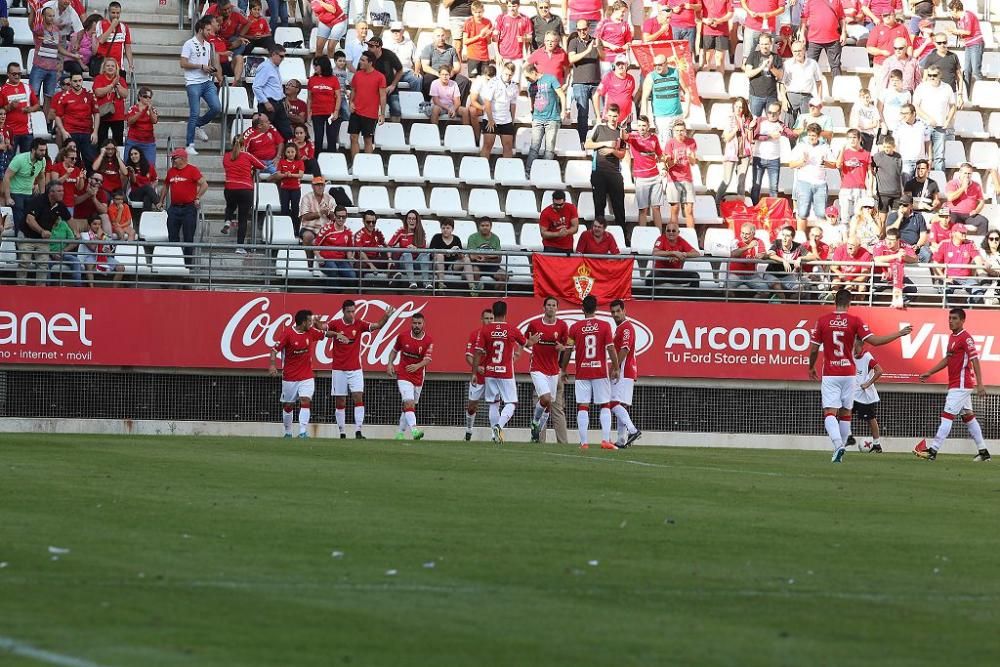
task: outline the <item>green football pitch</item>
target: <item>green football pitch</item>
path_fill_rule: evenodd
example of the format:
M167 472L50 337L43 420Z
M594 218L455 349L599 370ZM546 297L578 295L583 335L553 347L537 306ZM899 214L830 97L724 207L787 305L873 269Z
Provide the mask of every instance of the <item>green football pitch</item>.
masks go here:
M849 454L843 466L830 465L828 453L650 447L611 452L552 445L215 438L3 435L0 443L0 665L63 664L73 666L494 665L549 666L612 665L1000 665L1000 469L951 455L929 464L907 456Z

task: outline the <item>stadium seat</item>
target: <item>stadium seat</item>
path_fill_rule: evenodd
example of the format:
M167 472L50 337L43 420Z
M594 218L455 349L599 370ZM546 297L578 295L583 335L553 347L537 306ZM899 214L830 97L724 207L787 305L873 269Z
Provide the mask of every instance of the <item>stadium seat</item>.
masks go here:
M479 151L474 135L472 127L465 125L456 125L452 124L447 126L444 137L444 146L447 151L461 153L478 153ZM499 141L495 142L499 145Z
M595 209L593 193L589 191L579 193L577 204L576 205L578 210L580 220L591 221L595 219Z
M519 158L499 158L496 162L494 170L494 177L497 182L507 187L517 187L530 184L526 175L523 161Z
M829 97L836 101L844 103L853 103L859 100L862 87L861 82L859 77L855 75L842 75L834 77Z
M427 115L421 110L421 104L424 100L423 94L419 91L400 90L399 95L402 118L412 120L423 120L427 119Z
M823 111L824 115L827 115L831 120L833 132L838 133L846 132L847 128L847 123L843 109L838 106L830 106L828 107L824 107Z
M462 158L459 168L458 178L463 182L468 185L474 186L478 185L487 186L494 186L494 180L491 173L489 159L477 156L466 156Z
M362 211L370 209L378 215L391 214L395 213L396 209L390 205L388 190L385 186L366 186L359 188L358 196L356 201L358 209ZM397 198L398 196L398 191L403 188L397 188Z
M291 279L309 279L313 277L305 251L300 248L284 248L277 251L275 262L275 272L279 277Z
M627 250L628 246L626 242L625 236L623 228L618 225L610 224L606 226L606 230L615 240L620 252L624 254Z
M954 119L954 128L957 136L965 138L978 139L984 139L990 136L985 130L981 113L977 111L960 110L956 112Z
M527 97L519 95L516 100L514 118L514 122L518 124L531 124L533 120L532 110L530 101Z
M694 216L698 224L718 225L722 223L722 219L718 215L715 199L710 195L696 195L694 205Z
M699 161L714 162L721 162L723 158L722 145L719 134L694 134L694 138L697 148L697 153Z
M701 249L696 230L682 226L679 230L679 236L690 244L690 245L701 253Z
M976 169L983 170L994 169L1000 167L1000 149L994 141L978 141L972 143L969 150L968 160Z
M257 198L257 211L264 212L270 206L272 211L276 212L280 210L280 200L277 183L261 182L258 183Z
M557 155L567 157L590 157L589 152L584 150L580 143L578 133L576 129L562 128L557 132L556 149Z
M520 235L519 242L521 247L526 250L541 251L543 242L540 231L540 226L536 223L523 223L520 227Z
M426 198L424 188L420 186L401 186L396 188L393 201L395 210L399 215L409 210L415 210L421 215L428 215L431 211L426 202ZM451 215L440 210L434 212L439 215Z
M704 103L701 105L691 105L689 109L689 114L685 120L689 129L694 130L705 130L710 129L705 113Z
M24 60L20 49L16 47L0 47L0 63L5 69L8 63L15 62L30 72L30 66L32 62L35 49L29 50L28 67L25 67Z
M422 219L421 223L424 229L428 244L431 238L432 239L434 235L440 233L440 223L438 220Z
M733 233L729 228L723 227L710 227L705 230L704 241L704 250L706 254L717 257L731 257L731 244L735 237Z
M625 208L625 218L627 223L634 223L638 221L638 208L635 192L626 192L624 200Z
M533 282L531 267L530 258L524 255L511 255L506 257L506 266L508 274L508 279L510 283L528 285ZM507 246L502 243L502 248Z
M300 57L285 57L279 65L279 72L284 83L294 79L305 85L309 78L306 68L304 59Z
M468 214L476 218L483 216L494 218L501 218L506 216L500 206L499 195L495 189L487 188L476 188L469 191L468 208ZM496 223L493 228L496 229Z
M384 151L394 151L405 152L411 150L406 141L402 124L398 123L387 122L377 126L376 127L374 139L375 146ZM347 123L343 123L342 127L347 125Z
M456 220L455 223L454 235L461 239L464 245L467 245L467 241L469 236L477 231L477 227L476 223L470 220Z
M16 246L13 239L5 239L0 242L0 267L13 268L17 266L17 259Z
M416 155L396 153L389 156L386 174L389 180L398 183L424 183L426 179L421 175Z
M147 256L144 246L136 244L119 244L115 246L115 259L123 265L126 274L148 274L152 272L147 260Z
M18 46L34 46L34 36L26 16L15 16L11 15L7 20L14 33L14 44Z
M568 187L579 189L591 189L592 187L590 180L592 169L592 163L587 160L568 160L565 166L565 182Z
M971 101L973 105L982 109L1000 109L1000 82L994 81L981 80L973 83Z
M537 220L540 212L537 205L537 201L533 190L522 190L512 189L507 192L504 209L509 217Z
M852 73L870 73L872 69L866 47L850 46L843 47L841 57L843 70Z
M461 217L467 214L466 209L462 207L460 193L457 187L435 187L431 190L430 199L430 209L435 215L443 217Z
M430 183L434 185L459 185L460 179L455 176L455 167L453 159L450 155L428 155L425 160L423 171L424 178Z
M650 255L652 252L655 244L660 235L660 231L657 228L649 226L637 226L632 231L630 250L634 253Z
M984 77L994 79L1000 77L1000 53L993 51L983 51L982 65L981 69Z
M437 25L430 2L407 0L403 5L401 22L409 28L432 29Z
M438 125L434 125L429 123L413 123L410 130L409 140L409 144L411 148L418 151L431 152L439 152L445 149L441 143L440 131Z
M306 46L303 33L301 28L296 26L279 26L274 30L273 37L276 44L281 45L287 43L303 42L303 46L298 48L286 48L286 54L299 57L308 57L313 51ZM306 80L300 80L304 85Z
M732 115L732 102L717 102L711 106L708 119L708 125L713 129L724 131L729 128L730 119Z
M148 211L142 213L140 217L138 227L142 236L147 242L152 243L166 242L168 238L167 221L167 213L164 211Z
M965 146L961 141L953 140L949 140L945 142L945 167L948 169L958 168L962 163L966 162Z
M710 71L698 71L696 78L696 85L699 96L703 99L729 99L729 95L726 90L725 83L722 73Z
M152 256L151 272L164 275L187 275L191 272L185 264L183 250L181 247L157 245L154 249Z
M352 179L348 171L346 159L344 153L320 153L317 157L317 161L321 175L325 178L335 182L348 182Z
M398 16L396 7L393 0L369 0L367 4L367 10L363 15L372 27L387 28L391 22L396 21Z
M690 259L684 261L683 269L687 271L696 271L699 275L701 288L715 289L718 286L711 263L707 261Z
M745 73L741 71L737 71L730 74L729 89L729 98L742 97L749 100L749 84L748 79Z
M381 153L375 153L369 154L363 153L359 153L355 156L352 168L353 179L363 183L384 183L390 181L386 175Z
M39 110L29 113L29 130L36 138L53 139L48 129L48 124L44 112Z
M531 135L532 131L530 127L519 127L516 131L514 146L514 154L525 155L530 151ZM501 153L499 140L494 144L494 153L499 155Z
M298 243L291 217L282 215L273 215L271 218L270 233L267 239L268 243L273 244L296 244Z
M406 212L401 210L399 218L379 218L376 222L376 230L382 233L387 243L391 240L392 236L402 227L403 223L401 218Z
M531 164L530 182L535 188L546 189L563 189L566 187L562 179L560 171L560 163L556 160L535 159Z
M492 227L492 233L496 234L500 240L502 249L515 249L519 247L516 238L515 229L512 223L504 221L494 221Z

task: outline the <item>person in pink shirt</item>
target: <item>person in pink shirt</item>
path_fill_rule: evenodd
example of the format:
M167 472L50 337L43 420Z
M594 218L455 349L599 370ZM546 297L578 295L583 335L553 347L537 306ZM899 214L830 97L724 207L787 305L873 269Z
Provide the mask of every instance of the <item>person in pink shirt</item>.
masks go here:
M956 26L946 28L945 32L960 37L965 50L964 61L962 69L966 90L971 92L972 82L983 79L981 70L984 47L984 39L979 20L974 12L965 10L961 0L952 0L948 5L950 15L956 22Z
M839 195L839 208L842 222L846 224L852 219L856 211L860 210L858 203L864 198L868 197L867 177L871 164L871 154L861 146L861 138L859 130L853 128L847 131L848 144L841 148L835 164L841 175L841 183Z
M618 56L626 55L626 45L633 39L633 30L631 24L625 19L628 7L623 1L619 0L611 7L609 16L598 23L594 35L603 51L603 56L601 66L602 74L608 74L613 68L613 64Z
M641 114L637 119L637 130L628 134L625 140L630 152L633 182L635 186L639 226L646 226L648 210L652 209L653 223L658 229L662 228L661 208L663 203L662 181L660 177L659 164L663 154L657 135L650 131L649 119Z
M651 16L642 23L642 41L645 42L672 40L673 36L670 20L672 13L667 5L659 4L655 14ZM728 2L731 0L723 0Z
M743 28L744 57L756 49L759 38L762 33L770 34L775 38L778 34L777 20L779 16L785 12L786 0L736 0L746 13L746 17Z
M516 66L514 81L519 83L521 74L521 68L528 52L533 32L533 27L530 19L520 12L520 0L509 0L506 13L496 18L494 33L497 43L497 66L499 71L505 62L511 62Z
M725 73L725 60L730 48L730 21L733 17L732 0L702 0L702 46L704 57L704 70Z
M949 297L959 290L963 290L969 295L968 302L981 304L986 290L976 275L976 269L968 266L973 265L985 268L985 264L976 245L967 239L966 226L958 222L951 225L951 239L940 244L933 256L934 263L946 265L933 271L945 282L945 306L953 305L955 301L949 301Z
M689 229L694 229L694 191L692 167L698 163L696 140L689 137L684 120L678 119L673 124L673 137L667 141L663 149L663 162L667 169L665 188L666 199L670 205L670 222L677 223L679 208L683 206L686 225Z
M670 22L675 40L683 40L688 41L692 55L696 52L696 13L700 13L702 6L700 0L661 0L661 4L666 4L671 8L672 14Z
M981 186L973 178L974 167L969 163L963 163L954 178L945 185L945 196L953 222L960 222L969 227L978 235L984 234L988 228L989 222L985 216L980 214L985 204L984 194Z
M628 73L628 58L624 55L619 55L614 62L614 69L603 77L597 90L601 103L602 119L611 104L616 104L620 110L620 124L627 125L632 115L633 101L636 88L635 80Z
M590 29L594 30L602 17L605 4L605 0L562 0L562 15L564 19L568 19L569 24L576 25L577 20L587 20L590 25Z
M861 10L865 20L877 26L881 24L885 23L885 17L890 14L897 19L902 13L902 0L862 0L861 5Z
M866 44L866 50L873 60L875 81L882 81L885 69L883 64L886 59L894 55L894 44L896 39L900 38L905 39L907 43L911 43L911 36L906 26L899 22L894 11L887 11L882 21L877 21L868 36ZM869 7L863 5L863 9L867 14ZM880 97L877 93L875 97Z
M553 75L564 87L571 68L567 52L559 44L559 36L554 32L547 32L544 37L543 46L531 53L528 59L528 63L535 65L540 75Z

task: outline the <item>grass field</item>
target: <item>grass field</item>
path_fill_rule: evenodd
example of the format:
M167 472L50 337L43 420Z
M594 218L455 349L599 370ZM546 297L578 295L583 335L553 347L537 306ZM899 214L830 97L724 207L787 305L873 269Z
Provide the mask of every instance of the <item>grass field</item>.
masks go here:
M928 463L899 455L850 455L841 467L816 452L643 448L617 452L549 446L263 439L0 435L0 638L104 666L241 665L539 665L987 665L1000 663L1000 469L953 455ZM37 660L0 651L0 665L38 665Z

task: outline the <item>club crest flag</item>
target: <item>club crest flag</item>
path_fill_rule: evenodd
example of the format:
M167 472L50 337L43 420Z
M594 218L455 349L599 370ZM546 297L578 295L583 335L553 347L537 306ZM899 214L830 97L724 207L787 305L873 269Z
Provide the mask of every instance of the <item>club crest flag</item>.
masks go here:
M593 295L598 299L598 303L605 305L615 299L632 299L632 277L635 260L629 257L603 259L574 257L542 253L535 253L532 258L535 296L540 297L552 296L575 303L581 303L586 296Z
M795 226L795 219L789 200L782 198L763 197L755 206L748 206L741 200L730 200L722 202L721 207L722 216L734 234L738 236L740 228L745 222L750 222L758 229L766 230L772 240L776 239L781 228L787 225Z
M669 66L677 69L680 77L690 93L692 104L703 106L697 90L696 71L689 43L685 40L670 40L644 43L633 42L630 46L631 51L644 76L649 75L653 70L653 61L656 55L661 54L666 55Z

